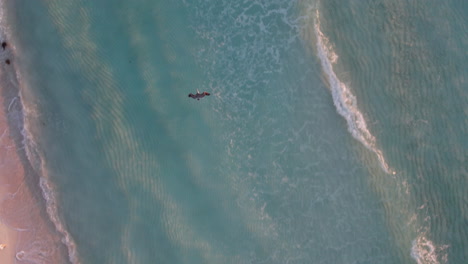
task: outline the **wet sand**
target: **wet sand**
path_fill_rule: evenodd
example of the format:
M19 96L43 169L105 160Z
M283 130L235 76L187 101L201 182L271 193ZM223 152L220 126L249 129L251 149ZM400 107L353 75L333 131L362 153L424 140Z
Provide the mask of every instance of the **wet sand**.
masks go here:
M29 163L24 145L24 139L21 132L23 128L22 106L18 91L18 82L14 69L14 59L11 65L3 63L0 67L0 93L1 97L0 122L0 244L6 244L5 248L0 251L0 264L21 263L68 263L65 245L60 241L61 236L55 229L47 214L44 200L39 183L39 176ZM1 54L0 58L4 59L5 54Z
M5 116L2 112L0 116L0 129L1 133L0 140L0 244L4 244L6 247L2 250L0 250L0 263L15 263L15 249L17 244L19 231L9 226L9 220L12 220L7 216L12 214L11 210L4 206L11 201L16 191L21 185L21 181L24 177L24 172L23 172L17 156L15 152L15 148L14 144L9 137L9 131Z

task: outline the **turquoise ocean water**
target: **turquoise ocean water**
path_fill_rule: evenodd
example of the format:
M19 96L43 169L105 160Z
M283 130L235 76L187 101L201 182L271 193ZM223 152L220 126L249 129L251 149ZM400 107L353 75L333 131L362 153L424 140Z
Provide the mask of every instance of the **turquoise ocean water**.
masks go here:
M288 0L250 1L179 0L49 1L5 0L1 4L1 37L8 40L14 48L12 63L16 72L19 100L23 106L25 146L31 163L38 173L48 216L62 237L71 263L424 263L465 263L468 259L468 118L468 20L468 5L463 0L352 0L348 1ZM199 101L186 97L198 89L212 94ZM25 250L16 263L48 263L29 257Z

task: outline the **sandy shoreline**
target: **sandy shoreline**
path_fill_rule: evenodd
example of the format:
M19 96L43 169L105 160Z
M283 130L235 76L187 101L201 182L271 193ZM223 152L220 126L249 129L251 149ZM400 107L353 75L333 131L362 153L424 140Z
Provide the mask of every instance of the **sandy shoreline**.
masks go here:
M62 237L56 230L46 211L46 206L39 183L39 175L33 170L27 157L22 133L23 127L23 112L21 99L19 95L19 83L15 70L15 59L11 50L2 51L0 46L0 96L1 100L0 119L0 244L6 244L5 248L0 251L0 264L25 263L68 263L66 246L60 241ZM6 64L6 59L10 60L12 64Z
M57 231L46 210L46 204L40 184L40 172L34 170L27 155L24 134L24 128L23 103L19 91L29 90L35 84L28 84L26 80L21 80L18 75L20 71L17 63L18 61L15 37L10 31L15 20L15 12L8 12L8 9L14 9L13 1L0 1L0 55L0 248L4 246L0 251L0 264L19 264L23 263L32 264L36 263L53 264L70 263L67 248L61 241L63 235Z
M24 172L21 167L19 159L15 152L16 148L10 137L10 132L7 123L6 116L2 109L0 116L0 133L2 133L0 139L0 244L4 244L7 246L2 250L0 250L0 263L15 263L15 250L17 243L18 231L8 226L8 215L11 215L10 209L6 208L5 204L9 202L14 195L15 191L20 187L21 183L24 179Z

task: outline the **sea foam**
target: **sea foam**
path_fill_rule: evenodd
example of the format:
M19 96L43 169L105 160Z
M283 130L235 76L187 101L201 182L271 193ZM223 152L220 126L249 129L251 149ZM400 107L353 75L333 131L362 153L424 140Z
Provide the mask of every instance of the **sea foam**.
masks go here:
M46 204L46 210L50 220L54 224L56 231L60 233L62 236L61 242L67 247L69 261L73 264L79 264L80 262L78 256L76 243L74 241L71 235L67 230L63 221L59 216L57 196L52 183L51 182L48 177L49 173L46 167L46 162L40 152L40 150L36 143L35 138L29 127L31 123L27 120L35 119L37 115L37 112L26 105L23 99L20 91L19 98L19 102L22 103L24 126L21 132L23 139L23 146L25 149L27 157L30 163L39 175L39 187L41 188L42 194ZM34 252L19 252L20 255L16 256L18 260L21 255L21 259L27 259L27 255Z
M316 9L315 26L315 36L317 40L317 54L320 60L322 68L330 85L333 101L338 113L345 118L348 126L348 130L352 135L356 139L364 145L368 149L375 153L383 170L389 174L397 174L390 169L383 155L381 150L376 147L376 140L367 127L366 121L358 108L356 98L348 87L344 83L340 81L333 70L333 64L337 62L338 56L334 51L327 37L322 32L320 28L319 11Z
M418 264L436 264L447 263L447 253L444 251L449 247L447 245L439 246L435 245L431 240L427 239L424 235L420 235L412 242L411 257L415 259Z
M47 172L33 136L29 128L30 123L28 121L36 118L37 114L34 110L26 105L22 93L28 92L20 86L25 84L20 82L21 78L21 73L18 68L11 66L11 71L5 72L8 82L13 86L17 87L18 91L18 95L14 97L9 103L7 110L11 116L10 111L19 104L18 127L22 137L21 147L20 148L24 150L29 162L38 173L40 177L40 187L46 203L46 209L49 217L56 229L62 236L62 242L67 247L69 260L72 264L76 264L80 263L77 252L75 243L69 232L66 230L65 225L59 216L57 202L56 193L47 177ZM40 246L36 248L40 243L35 242L34 247L16 252L15 258L19 261L28 261L32 263L43 263L44 257L49 256L56 249L47 249L44 252L44 247ZM0 1L0 40L13 39L11 29L5 18L5 9L4 2ZM7 55L10 57L16 53L16 47L10 42L7 51L0 54L0 59Z

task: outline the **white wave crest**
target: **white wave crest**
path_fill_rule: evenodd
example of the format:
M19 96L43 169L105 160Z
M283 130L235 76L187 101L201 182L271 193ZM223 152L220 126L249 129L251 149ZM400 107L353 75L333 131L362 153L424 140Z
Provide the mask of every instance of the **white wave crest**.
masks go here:
M63 235L62 242L67 246L68 252L69 261L74 264L79 264L78 256L77 255L76 244L70 234L66 229L60 218L59 218L57 206L57 200L54 192L49 182L45 177L40 177L40 184L43 194L43 196L46 201L48 214L51 220L54 224L57 231Z
M449 247L447 245L439 246L435 245L431 240L427 239L424 235L421 235L414 240L413 240L412 244L411 253L411 257L415 259L418 264L434 264L447 263L447 254L444 250Z
M344 117L347 122L348 130L354 138L361 142L365 147L375 153L383 170L389 174L395 174L395 172L391 171L383 156L381 150L376 147L375 138L367 128L366 122L362 114L358 109L356 97L352 93L348 87L342 82L338 78L333 70L333 65L338 59L338 55L333 50L329 42L328 38L324 35L320 29L319 12L320 11L316 10L315 33L317 40L317 52L324 72L329 83L334 104L339 114Z
M10 81L13 85L17 86L19 90L19 94L10 103L9 108L17 103L21 105L21 110L20 119L22 119L19 126L22 137L22 144L21 148L24 148L26 156L30 164L39 175L39 184L46 203L46 210L49 217L56 229L62 236L62 242L67 248L69 261L73 264L80 264L77 252L76 244L68 231L58 213L58 205L55 191L48 179L48 174L45 165L45 161L36 142L30 121L38 119L38 114L35 108L25 103L25 95L29 91L20 85L24 83L19 83L18 80L22 80L20 71L16 69L16 74ZM27 250L18 251L15 258L20 261L31 261L33 260L40 261L37 256L48 257L48 252L42 246L37 248L31 248Z
M24 104L22 104L24 122L24 126L21 131L23 138L23 146L26 152L26 155L30 163L39 175L39 183L42 193L42 195L46 203L46 211L55 228L62 236L61 242L67 247L69 261L73 264L80 264L78 256L76 244L71 235L67 230L62 220L59 215L58 208L58 204L55 191L52 184L49 180L45 162L39 152L39 149L36 143L34 136L29 128L30 122L29 124L28 119L35 119L37 114L36 111ZM15 257L24 259L33 252L23 252ZM20 93L19 97L21 102L24 102Z

